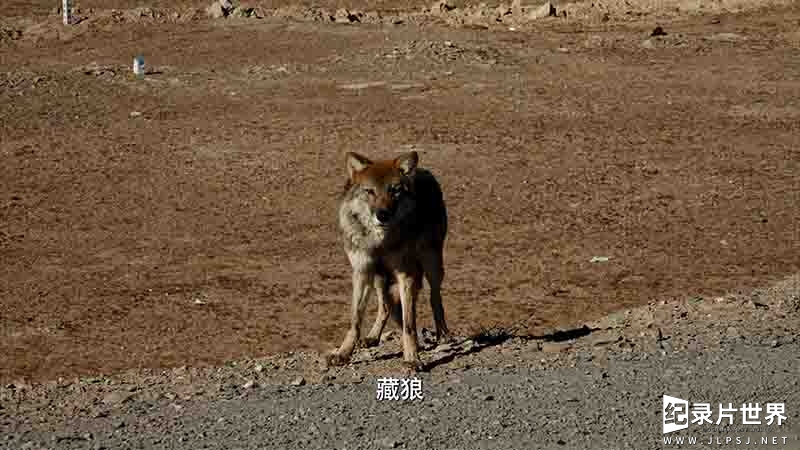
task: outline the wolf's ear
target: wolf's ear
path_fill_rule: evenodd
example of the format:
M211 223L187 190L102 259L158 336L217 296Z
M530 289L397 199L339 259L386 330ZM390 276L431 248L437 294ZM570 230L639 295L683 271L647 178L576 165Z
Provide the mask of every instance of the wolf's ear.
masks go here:
M352 152L348 152L346 155L346 163L348 172L348 176L352 179L354 174L363 170L373 163L372 161L365 157L359 154Z
M417 151L412 151L399 156L395 161L395 166L400 169L404 176L408 176L412 175L414 171L417 167L419 161L419 157Z

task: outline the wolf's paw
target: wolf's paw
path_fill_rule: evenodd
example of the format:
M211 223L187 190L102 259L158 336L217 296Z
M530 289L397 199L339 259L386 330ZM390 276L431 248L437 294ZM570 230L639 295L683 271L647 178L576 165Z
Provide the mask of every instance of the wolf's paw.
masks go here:
M343 366L349 363L351 357L341 355L337 352L333 352L328 354L326 358L326 363L328 367Z
M454 340L453 336L448 332L438 332L436 338L436 343L439 344L443 344L452 343Z
M403 365L408 372L412 374L420 372L425 372L426 370L424 365L419 359L414 361L403 361Z
M362 339L361 338L360 345L362 348L370 348L375 347L379 345L380 340L379 338L371 337L366 337Z

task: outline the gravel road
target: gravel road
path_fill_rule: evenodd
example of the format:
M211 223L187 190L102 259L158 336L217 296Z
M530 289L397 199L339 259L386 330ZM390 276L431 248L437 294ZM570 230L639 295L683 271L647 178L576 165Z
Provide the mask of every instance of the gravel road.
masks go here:
M781 445L749 446L745 448L800 449L797 409L799 402L800 341L788 340L775 348L769 339L737 338L723 340L718 351L632 352L610 354L606 367L600 367L589 357L579 357L572 367L542 368L472 368L449 371L444 378L433 382L430 374L421 374L423 400L377 400L376 378L366 378L362 383L277 386L225 390L214 397L182 401L167 399L126 401L107 416L77 419L45 417L35 422L5 420L1 448L16 449L351 449L384 448L429 449L628 448L637 449L704 447L663 445L661 404L663 393L694 402L723 403L784 402L788 421L751 436L775 436ZM744 437L744 433L717 433L696 426L667 436L694 436L707 443L709 438ZM731 445L712 445L716 448L738 448ZM734 424L742 424L738 412Z

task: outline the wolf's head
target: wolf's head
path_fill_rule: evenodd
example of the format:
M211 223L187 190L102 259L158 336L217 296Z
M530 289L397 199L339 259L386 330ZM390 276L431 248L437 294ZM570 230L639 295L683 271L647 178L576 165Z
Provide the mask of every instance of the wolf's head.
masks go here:
M373 161L357 153L348 152L346 156L346 164L348 175L347 191L350 198L351 211L366 229L378 235L382 235L394 226L402 222L414 206L413 195L413 177L419 161L418 153L413 151L404 154L392 160Z

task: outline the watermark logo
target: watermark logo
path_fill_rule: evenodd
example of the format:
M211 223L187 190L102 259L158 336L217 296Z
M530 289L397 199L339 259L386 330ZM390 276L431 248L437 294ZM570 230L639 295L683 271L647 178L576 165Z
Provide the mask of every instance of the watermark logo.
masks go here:
M704 438L708 444L729 444L734 443L738 445L756 443L777 445L786 444L787 436L764 436L770 431L768 427L781 426L787 419L785 403L771 403L745 402L740 405L720 403L716 404L699 402L695 403L667 395L663 395L662 407L663 433L665 435L693 427L699 431L712 434ZM684 436L670 437L664 436L664 444L695 444L699 441L697 436ZM755 433L762 435L758 437L750 436Z
M417 378L397 378L386 377L377 379L377 388L376 397L378 401L390 400L399 401L404 401L423 400L422 387L422 380Z
M663 399L663 434L665 434L684 429L689 428L689 401L669 396L664 394Z

